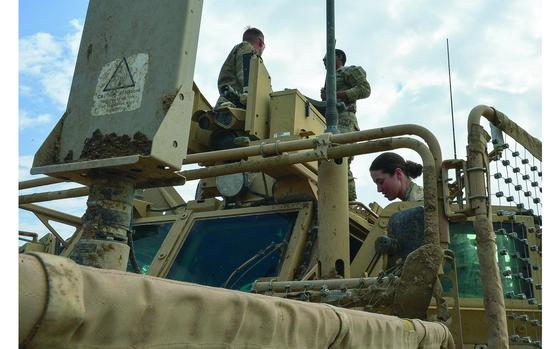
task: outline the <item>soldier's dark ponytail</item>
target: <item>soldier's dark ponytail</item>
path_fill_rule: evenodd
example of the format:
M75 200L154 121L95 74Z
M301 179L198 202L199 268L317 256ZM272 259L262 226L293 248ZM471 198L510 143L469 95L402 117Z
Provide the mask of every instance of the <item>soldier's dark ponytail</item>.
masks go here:
M412 178L416 178L420 176L422 173L423 166L422 165L409 160L407 161L406 162L406 168L405 172L408 176Z
M401 156L395 153L391 152L385 152L378 156L372 163L370 167L370 171L380 170L384 173L387 173L393 176L396 168L400 168L408 177L415 178L419 177L422 173L423 166L422 165L409 160L410 161L405 161Z

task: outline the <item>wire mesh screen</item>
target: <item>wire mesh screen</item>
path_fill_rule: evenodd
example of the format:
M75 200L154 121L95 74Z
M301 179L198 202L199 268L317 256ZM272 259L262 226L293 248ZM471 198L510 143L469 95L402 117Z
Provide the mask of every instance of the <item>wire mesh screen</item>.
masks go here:
M541 335L542 283L542 228L542 162L511 137L493 130L492 142L494 149L490 154L491 201L493 206L501 206L496 212L498 216L506 216L504 220L494 223L495 235L507 237L508 242L498 247L498 260L508 261L508 266L500 270L504 287L504 297L506 302L508 329L510 342L528 344L537 347L542 345ZM514 224L515 215L531 216L534 225ZM529 306L521 306L515 301L524 303Z
M542 162L536 158L514 140L514 139L504 135L503 140L495 138L492 141L495 150L491 157L490 169L492 177L492 201L494 205L513 207L526 214L535 216L540 226L542 219Z

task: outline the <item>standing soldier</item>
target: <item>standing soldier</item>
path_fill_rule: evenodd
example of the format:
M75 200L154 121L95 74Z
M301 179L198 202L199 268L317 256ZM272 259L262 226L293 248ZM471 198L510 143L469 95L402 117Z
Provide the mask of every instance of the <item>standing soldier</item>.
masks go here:
M346 60L346 55L344 51L337 49L335 50L336 78L336 91L337 102L343 101L346 104L347 110L338 114L338 129L340 133L351 132L360 130L358 124L356 116L356 100L366 98L371 94L370 86L366 78L366 72L362 67L353 65L349 66L345 66ZM349 201L355 201L357 198L356 194L354 178L350 169L350 164L354 157L348 158L348 187ZM321 88L321 97L323 101L326 99L325 87ZM326 67L326 57L323 61Z
M220 71L218 79L218 87L220 95L215 107L216 108L223 106L234 106L240 108L245 108L247 89L248 91L249 68L251 59L254 55L261 56L265 48L264 37L263 33L257 28L249 28L243 33L242 42L233 47L226 59Z

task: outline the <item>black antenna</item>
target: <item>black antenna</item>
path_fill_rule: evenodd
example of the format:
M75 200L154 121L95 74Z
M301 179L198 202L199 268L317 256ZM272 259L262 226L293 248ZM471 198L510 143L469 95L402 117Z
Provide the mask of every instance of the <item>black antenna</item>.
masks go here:
M451 107L452 127L453 138L454 158L457 159L456 148L455 132L454 117L453 105L452 90L451 81L450 66L449 49L449 45L448 40L446 37L447 51L448 72L449 80L449 88Z

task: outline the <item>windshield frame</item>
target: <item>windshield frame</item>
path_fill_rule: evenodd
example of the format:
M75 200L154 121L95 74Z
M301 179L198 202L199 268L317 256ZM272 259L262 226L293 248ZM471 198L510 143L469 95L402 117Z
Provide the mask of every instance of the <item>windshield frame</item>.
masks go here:
M148 275L166 278L180 251L194 225L197 220L222 217L227 217L244 216L258 214L289 212L298 212L290 237L286 251L288 251L282 258L280 271L278 275L275 279L280 280L288 280L293 279L295 271L299 265L311 221L313 216L312 213L313 206L312 202L302 202L300 203L294 203L265 206L211 211L197 212L186 210L179 214L177 219L171 228L152 262Z

